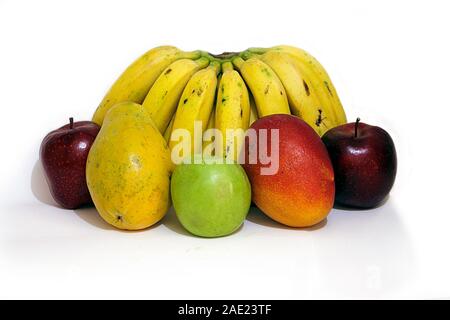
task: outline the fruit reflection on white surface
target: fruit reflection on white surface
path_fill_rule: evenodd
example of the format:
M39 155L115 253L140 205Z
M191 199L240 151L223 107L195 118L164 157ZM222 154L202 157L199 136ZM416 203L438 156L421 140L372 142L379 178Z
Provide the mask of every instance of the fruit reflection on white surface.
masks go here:
M313 228L297 230L293 229L285 230L285 236L293 239L280 239L271 243L270 250L276 251L277 247L284 251L286 255L295 254L296 260L293 266L287 266L293 275L292 280L293 292L297 291L301 296L304 290L313 296L329 298L336 297L375 297L385 294L393 293L407 282L414 273L411 269L413 256L408 236L395 209L394 204L389 201L382 206L368 211L352 211L333 209L326 221ZM264 217L258 209L254 208L249 217L250 222L272 228L288 229Z
M104 222L93 207L67 211L50 205L46 184L41 183L40 165L36 164L32 176L32 190L36 198L33 203L20 205L10 209L21 212L21 216L15 216L11 222L15 227L6 233L5 252L8 258L3 262L8 270L14 270L8 280L14 284L15 292L10 292L8 296L46 297L175 298L322 298L344 297L371 298L396 296L396 293L404 294L409 282L413 280L413 257L409 237L403 225L393 197L381 206L372 210L356 211L333 209L326 221L312 228L296 229L285 227L269 219L253 206L244 225L231 236L215 239L205 239L192 236L181 227L172 209L162 221L151 228L140 232L126 232L115 229ZM48 287L44 294L40 289L44 285ZM211 290L211 283L221 290ZM44 281L49 277L55 280L50 283ZM26 286L28 292L20 291ZM87 293L86 286L91 288Z
M388 201L385 205L371 211L348 211L334 210L329 218L328 230L322 238L319 233L314 242L317 254L318 270L321 281L327 288L331 287L336 290L335 294L342 293L351 295L357 292L362 296L377 294L388 291L392 291L406 283L413 270L409 270L412 264L412 253L407 234L395 209L395 205Z

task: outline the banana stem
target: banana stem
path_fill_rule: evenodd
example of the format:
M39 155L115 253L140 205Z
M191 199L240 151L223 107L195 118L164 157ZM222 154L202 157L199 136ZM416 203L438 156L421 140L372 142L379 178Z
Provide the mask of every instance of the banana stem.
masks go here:
M247 51L252 53L259 54L263 54L270 50L269 48L256 47L252 47L252 48L247 49Z
M236 57L232 59L232 62L235 67L239 70L240 70L245 61L240 57Z
M194 61L201 67L199 68L203 68L209 65L210 61L207 57L201 57Z
M223 53L215 55L216 54L207 53L214 58L215 58L219 60L228 60L233 58L234 57L239 55L241 53L239 52L223 52Z
M253 57L259 56L260 54L252 52L251 52L248 50L245 51L240 54L241 55L239 56L245 60L247 60Z
M192 59L193 60L201 58L202 54L203 53L199 50L195 50L197 51L183 52L180 53L180 58Z
M221 69L221 63L219 61L215 60L213 61L211 61L209 67L214 69L215 70L217 75L220 73Z
M226 61L222 63L222 73L227 72L225 71L230 71L234 70L232 62L228 61Z

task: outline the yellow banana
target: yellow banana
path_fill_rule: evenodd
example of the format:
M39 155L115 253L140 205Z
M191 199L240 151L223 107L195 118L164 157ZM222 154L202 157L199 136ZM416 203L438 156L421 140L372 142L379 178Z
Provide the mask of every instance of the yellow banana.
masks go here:
M93 116L92 121L102 126L104 117L109 109L114 105L120 102L129 101L138 103L142 103L151 87L163 70L171 63L176 60L184 58L196 59L200 57L200 51L184 52L174 47L168 46L163 46L152 49L140 57L129 66L121 75L112 86L101 102Z
M332 101L332 110L334 111L336 120L338 125L347 123L346 115L343 107L336 90L328 74L323 66L309 53L302 49L291 46L282 45L271 48L271 49L288 53L298 62L307 73L310 73L311 82L315 78L316 85L319 91L326 93Z
M174 123L175 116L173 116L166 129L163 134L165 141L166 139L167 144L169 143L172 130L173 126L173 121Z
M210 129L215 129L215 109L213 106L208 122L206 130L203 136L203 156L215 156L216 145L216 141L211 138L214 136L207 136L205 140L205 136L206 132Z
M250 116L250 104L248 90L243 80L238 72L234 70L231 62L224 62L222 65L222 76L218 87L218 91L216 107L215 127L221 131L223 137L222 146L223 153L221 156L237 161L243 142L246 130L248 129Z
M249 127L258 119L258 115L256 105L253 97L250 92L249 94L250 106L250 112Z
M197 60L185 59L178 60L170 64L161 74L154 83L146 97L142 105L150 114L153 120L161 133L163 133L175 112L180 97L187 83L194 73L200 69L204 68L209 64L209 60L203 56Z
M174 140L174 134L179 129L184 129L188 131L190 135L191 154L201 154L202 142L202 137L200 136L200 141L194 141L194 121L201 121L201 130L200 134L206 129L213 107L217 83L217 76L220 70L220 64L216 62L212 62L207 68L197 71L188 82L184 90L178 105L173 126L171 138L169 145L172 150L180 141ZM177 155L183 158L190 155L179 152Z
M245 61L241 57L237 57L233 59L233 65L237 68L247 84L255 100L258 111L260 117L272 114L290 114L289 106L285 90L280 80L273 70L265 63L256 58L251 58Z
M323 107L318 96L309 79L305 77L296 66L290 55L281 51L271 50L257 57L269 65L273 69L280 79L286 91L291 111L295 115L301 118L305 121L321 136L329 129L338 125L333 112Z

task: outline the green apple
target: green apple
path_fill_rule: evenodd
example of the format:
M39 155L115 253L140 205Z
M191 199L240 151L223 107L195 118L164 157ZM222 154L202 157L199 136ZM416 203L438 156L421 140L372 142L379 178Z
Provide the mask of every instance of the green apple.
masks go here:
M171 194L174 207L177 216L184 228L194 235L205 237L217 237L229 235L239 228L244 221L249 210L251 199L251 187L245 172L239 164L222 164L203 158L200 163L182 164L176 167L171 180Z

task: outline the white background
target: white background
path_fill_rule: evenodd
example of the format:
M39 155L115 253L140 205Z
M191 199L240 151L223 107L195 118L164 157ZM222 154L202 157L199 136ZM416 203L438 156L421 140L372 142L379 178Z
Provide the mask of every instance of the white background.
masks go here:
M450 51L449 38L450 22L448 1L232 1L64 1L0 1L0 112L1 116L0 197L0 298L368 298L450 298L450 240L448 119L450 115L449 64ZM310 51L326 66L337 88L350 120L360 116L364 122L381 126L391 133L398 149L399 169L396 184L387 203L380 208L368 211L332 211L326 223L314 230L293 230L275 224L254 209L240 231L229 237L208 240L192 237L182 230L172 211L161 223L146 231L130 233L113 230L98 217L94 209L68 211L53 207L37 160L40 142L47 132L64 124L71 115L77 120L90 118L106 90L129 63L148 49L163 44L172 44L185 50L202 49L215 53L239 50L252 46L295 45Z

